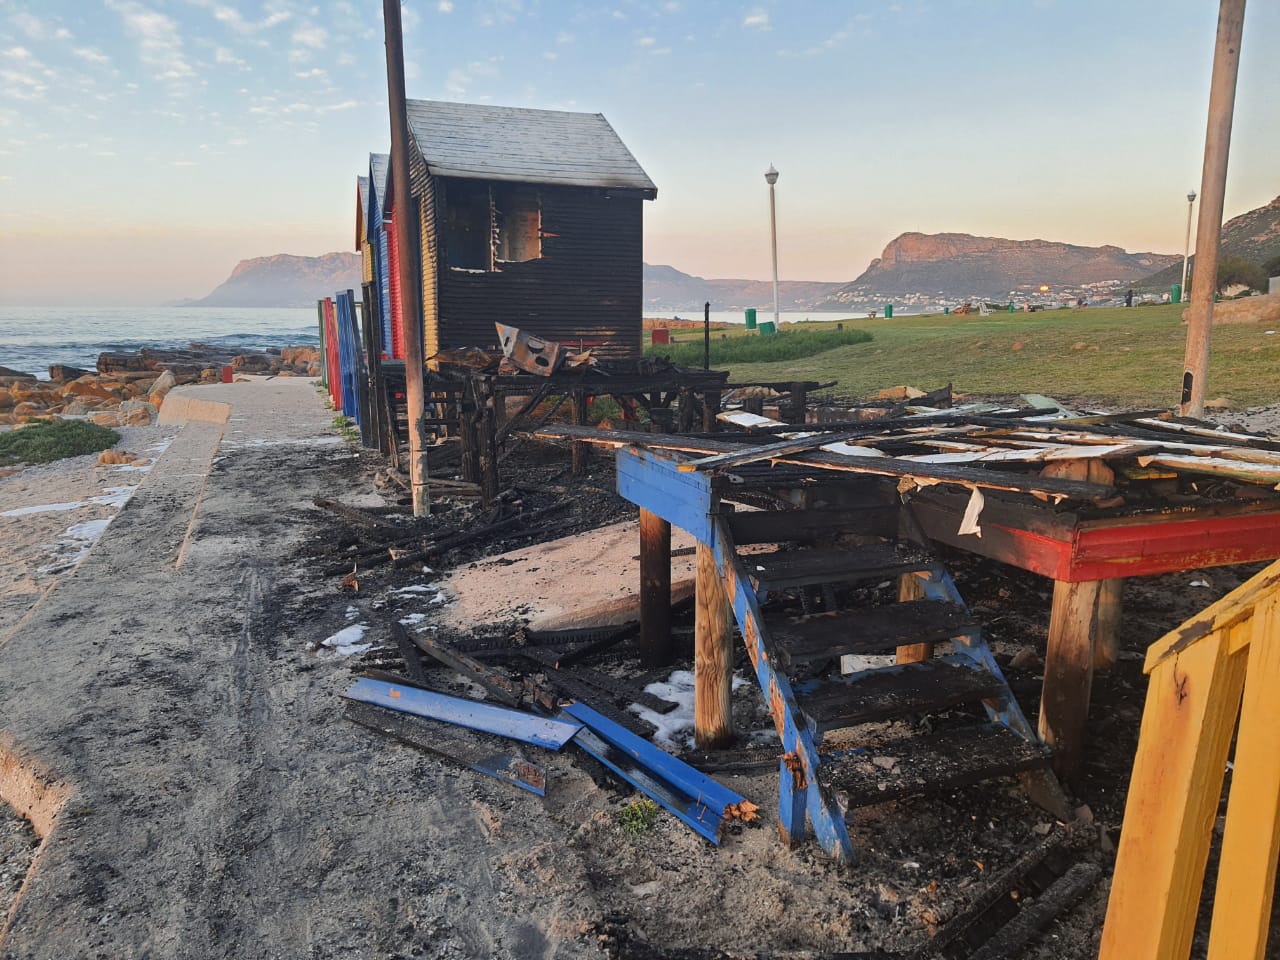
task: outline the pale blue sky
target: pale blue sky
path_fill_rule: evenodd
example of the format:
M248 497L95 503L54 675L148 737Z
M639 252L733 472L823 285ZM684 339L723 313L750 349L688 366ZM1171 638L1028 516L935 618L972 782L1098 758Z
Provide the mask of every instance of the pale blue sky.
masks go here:
M766 166L778 167L779 268L786 279L851 280L897 233L950 231L1181 252L1188 188L1198 188L1217 4L1214 0L869 0L755 3L636 0L597 3L539 0L409 0L404 12L409 96L604 112L660 189L646 209L645 259L705 276L766 278L769 272ZM369 151L388 148L380 0L0 0L0 303L145 303L207 293L241 258L276 253L314 254L352 247L355 181ZM1280 73L1273 54L1280 40L1280 3L1253 0L1247 12L1227 200L1228 217L1280 195Z

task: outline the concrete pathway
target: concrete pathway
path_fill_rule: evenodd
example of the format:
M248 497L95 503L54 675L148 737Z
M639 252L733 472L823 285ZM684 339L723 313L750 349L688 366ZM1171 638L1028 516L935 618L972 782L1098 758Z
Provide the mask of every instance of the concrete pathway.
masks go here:
M78 570L44 598L0 651L0 796L28 813L45 839L26 885L7 921L0 918L0 958L22 958L490 957L597 956L592 944L549 932L573 930L594 910L581 866L568 855L556 882L513 901L510 888L527 869L498 826L507 815L520 817L523 848L552 836L539 800L467 777L411 751L391 748L341 719L339 693L351 676L347 664L305 650L347 624L348 597L305 576L294 556L322 519L309 503L315 495L350 497L362 482L354 450L328 426L332 418L311 381L280 379L179 390L165 405L165 417L191 418Z

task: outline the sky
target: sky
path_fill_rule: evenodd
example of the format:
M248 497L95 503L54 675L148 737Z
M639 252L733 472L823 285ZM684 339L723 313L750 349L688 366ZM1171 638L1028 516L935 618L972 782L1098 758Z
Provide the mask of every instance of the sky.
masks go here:
M715 0L406 0L403 7L409 97L604 113L660 190L645 208L645 259L703 277L770 278L767 166L777 167L778 270L783 279L850 281L899 233L948 231L1181 253L1190 188L1198 191L1218 4L1212 0L783 0L740 3ZM381 0L0 0L0 305L144 305L209 293L242 258L354 249L355 178L389 141ZM1280 3L1253 0L1246 12L1226 203L1228 218L1280 195L1280 74L1272 54L1280 41Z

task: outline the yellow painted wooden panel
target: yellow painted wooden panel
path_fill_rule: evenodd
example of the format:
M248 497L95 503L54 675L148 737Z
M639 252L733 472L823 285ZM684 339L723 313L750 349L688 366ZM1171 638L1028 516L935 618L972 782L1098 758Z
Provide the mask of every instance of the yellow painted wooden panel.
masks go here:
M1275 592L1255 608L1230 795L1215 900L1209 948L1209 960L1262 960L1266 949L1280 848L1280 753L1275 734L1280 728L1280 593Z
M1231 639L1225 630L1208 636L1158 665L1151 674L1099 957L1103 960L1185 960L1189 953L1213 824L1221 792L1226 759L1238 711L1245 672L1245 655L1229 653Z
M1253 606L1260 600L1280 587L1280 561L1276 561L1198 615L1167 634L1148 648L1144 669L1149 674L1157 664L1199 637L1231 626L1250 617ZM1241 637L1246 644L1250 634L1244 633Z

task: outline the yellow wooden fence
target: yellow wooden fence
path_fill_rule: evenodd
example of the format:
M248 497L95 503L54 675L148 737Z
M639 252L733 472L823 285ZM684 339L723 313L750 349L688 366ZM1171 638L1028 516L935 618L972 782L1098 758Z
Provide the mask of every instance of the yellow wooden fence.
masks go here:
M1209 960L1262 960L1266 949L1280 840L1280 565L1278 561L1150 647L1144 667L1150 678L1100 952L1100 960L1185 960L1189 956L1233 732L1239 724L1209 939Z

